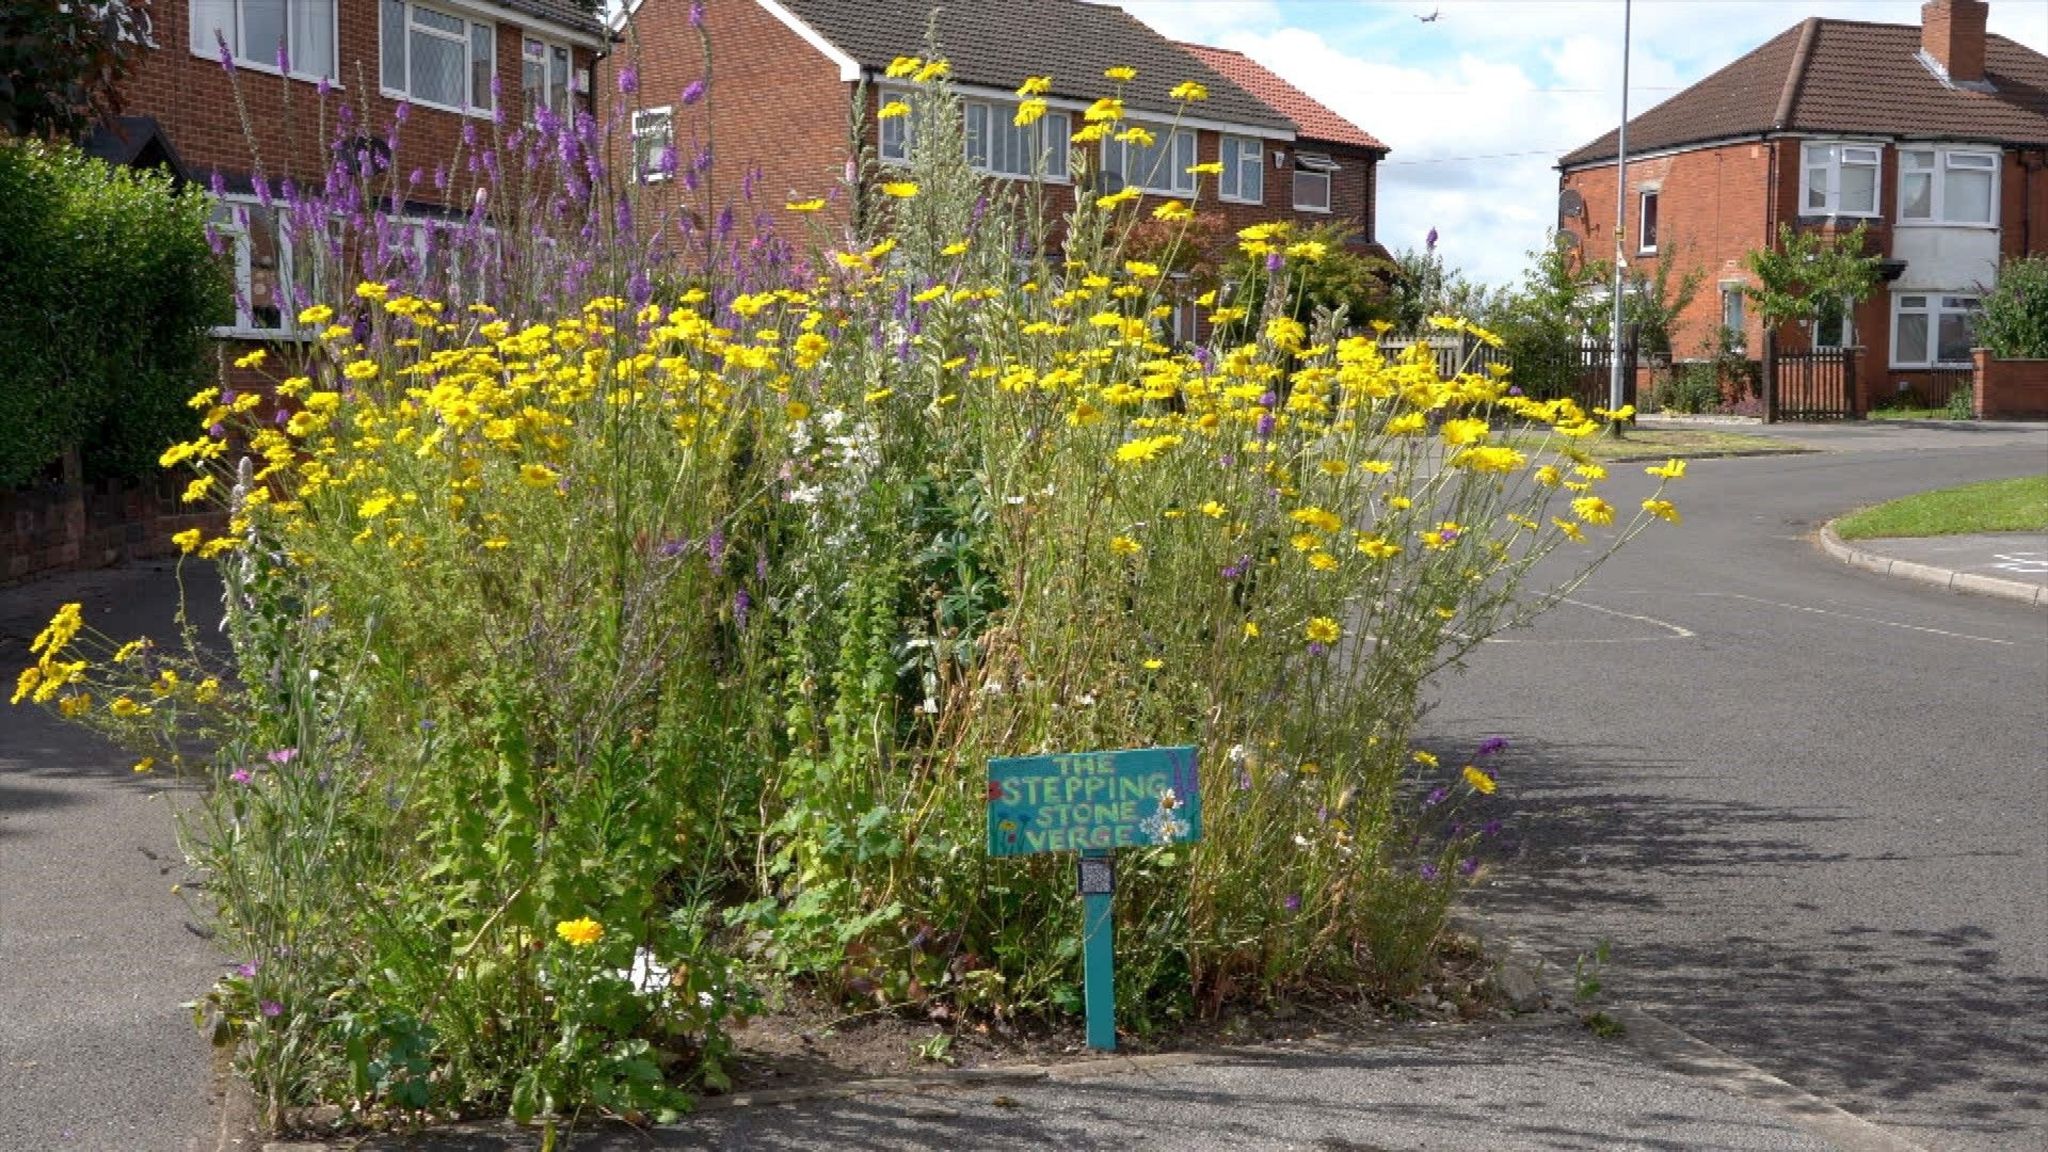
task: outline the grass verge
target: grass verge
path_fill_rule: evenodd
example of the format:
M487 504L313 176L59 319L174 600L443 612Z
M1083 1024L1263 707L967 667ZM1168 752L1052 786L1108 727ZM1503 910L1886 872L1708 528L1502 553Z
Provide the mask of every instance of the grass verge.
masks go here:
M2048 474L1981 483L1921 493L1862 510L1836 522L1836 531L1844 540L1886 537L1911 537L2009 531L2048 531Z
M1811 449L1782 440L1738 433L1697 428L1638 427L1628 429L1620 439L1604 434L1573 441L1573 446L1604 460L1620 460L1710 457L1743 454L1768 454L1805 452ZM1508 438L1508 443L1526 451L1536 443L1536 438L1518 434Z

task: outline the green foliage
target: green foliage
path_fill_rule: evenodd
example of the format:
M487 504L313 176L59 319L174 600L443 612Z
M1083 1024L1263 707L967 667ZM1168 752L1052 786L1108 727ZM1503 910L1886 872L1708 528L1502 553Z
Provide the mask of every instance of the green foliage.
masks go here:
M1359 328L1394 317L1393 281L1397 270L1387 261L1355 251L1351 246L1359 232L1352 224L1321 224L1286 238L1288 246L1299 252L1304 244L1318 247L1322 253L1315 259L1296 260L1280 281L1284 289L1280 312L1305 325L1320 313L1341 314L1346 328ZM1266 295L1276 278L1268 272L1266 258L1239 251L1224 265L1223 280L1244 286L1234 302L1253 317L1267 314Z
M1746 254L1744 262L1759 282L1745 288L1745 293L1754 303L1767 328L1810 319L1823 312L1837 310L1867 298L1878 283L1880 255L1870 251L1866 225L1860 224L1847 233L1836 235L1812 229L1796 230L1789 224L1781 224L1775 244Z
M1407 249L1396 255L1391 287L1391 320L1395 336L1427 336L1430 316L1461 317L1483 325L1494 325L1505 304L1507 294L1470 281L1461 272L1446 267L1442 256L1433 246L1423 250Z
M0 135L62 139L80 137L96 119L117 111L117 86L135 67L137 47L149 36L148 0L114 0L104 3L62 3L57 0L18 0L0 7Z
M1606 330L1605 307L1594 294L1608 285L1609 265L1599 261L1586 261L1563 237L1553 233L1545 247L1529 253L1531 262L1520 285L1508 293L1491 325L1505 341L1517 384L1532 396L1570 396L1576 388L1580 372L1582 340L1587 333Z
M1633 266L1624 272L1623 324L1635 331L1640 353L1647 357L1669 357L1673 351L1673 333L1680 317L1698 295L1705 278L1705 268L1691 264L1681 273L1675 272L1684 262L1684 245L1675 239L1667 239L1652 271L1646 274ZM1604 334L1612 324L1611 315L1595 330Z
M178 192L160 175L110 167L67 147L18 142L0 146L0 202L9 205L9 225L0 231L0 487L30 480L68 448L83 447L89 472L141 476L154 472L158 456L190 423L185 403L203 374L208 349L207 328L226 316L231 298L226 273L205 239L206 203L201 195Z
M1982 298L1982 310L1975 322L1976 341L1996 356L2009 359L2048 359L2048 256L2034 255L2004 261L1995 284Z

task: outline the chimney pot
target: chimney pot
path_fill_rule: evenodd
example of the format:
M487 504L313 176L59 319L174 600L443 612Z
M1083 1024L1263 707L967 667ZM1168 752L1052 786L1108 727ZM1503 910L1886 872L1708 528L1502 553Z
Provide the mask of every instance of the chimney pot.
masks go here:
M1939 66L1952 83L1983 83L1988 5L1984 0L1928 0L1922 7L1922 47L1925 54Z

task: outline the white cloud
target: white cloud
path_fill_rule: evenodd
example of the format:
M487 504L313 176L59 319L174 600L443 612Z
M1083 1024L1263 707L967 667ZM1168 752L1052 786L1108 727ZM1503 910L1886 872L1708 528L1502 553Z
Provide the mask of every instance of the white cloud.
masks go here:
M1556 157L1610 130L1618 120L1621 61L1621 5L1541 0L1414 0L1409 3L1193 2L1189 0L1132 0L1119 5L1168 36L1242 50L1390 145L1393 151L1380 172L1379 236L1391 249L1418 246L1433 226L1448 262L1485 283L1513 282L1555 219ZM1918 24L1918 0L1811 0L1798 6L1705 0L1634 4L1630 60L1630 114L1637 114L1745 54L1806 15ZM2000 1L1992 5L1990 30L2048 52L2048 4ZM1434 9L1442 13L1432 24L1415 19Z

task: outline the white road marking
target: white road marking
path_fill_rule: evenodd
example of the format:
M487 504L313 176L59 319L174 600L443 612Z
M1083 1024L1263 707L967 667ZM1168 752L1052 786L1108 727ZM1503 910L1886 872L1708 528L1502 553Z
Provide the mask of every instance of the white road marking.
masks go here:
M1695 637L1695 633L1681 626L1652 617L1624 612L1570 598L1564 598L1558 602L1600 613L1647 624L1668 630L1672 634L1665 636L1636 636L1595 639L1568 639L1489 637L1481 642L1488 644L1525 644L1548 645L1611 644L1646 642L1663 642Z
M2006 646L2016 646L2016 641L1953 632L1935 628L1769 600L1744 594L1706 591L1693 592L1695 596L1731 598L1792 611L1835 617L1904 630Z
M1994 559L1999 562L1989 566L1996 569L2031 575L2048 574L2048 553L2030 552L2020 552L2007 554L1995 554Z

